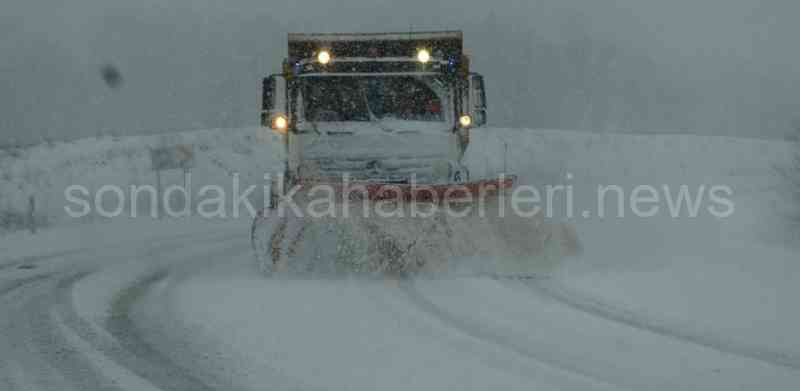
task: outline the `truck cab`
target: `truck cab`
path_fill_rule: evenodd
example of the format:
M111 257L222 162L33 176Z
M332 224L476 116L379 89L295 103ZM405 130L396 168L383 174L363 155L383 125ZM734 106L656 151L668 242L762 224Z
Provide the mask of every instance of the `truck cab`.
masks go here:
M280 134L286 153L285 177L291 182L314 181L339 181L346 174L351 180L387 183L448 183L468 180L469 174L461 161L468 144L470 128L485 126L487 118L483 76L469 71L469 58L463 54L463 40L461 31L364 34L288 34L288 56L283 62L282 71L263 80L261 124Z

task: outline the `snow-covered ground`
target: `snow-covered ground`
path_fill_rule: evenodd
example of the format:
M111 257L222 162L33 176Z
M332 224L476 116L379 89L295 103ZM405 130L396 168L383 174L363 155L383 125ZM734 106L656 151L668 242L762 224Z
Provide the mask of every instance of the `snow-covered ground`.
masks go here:
M64 210L67 205L77 209L74 204L67 202L65 191L70 186L81 186L87 189L90 199L104 186L117 186L125 191L126 200L125 211L131 211L129 186L157 186L158 179L151 162L151 150L181 146L190 146L194 156L190 182L194 195L205 185L221 186L229 194L233 185L232 176L237 173L241 188L264 183L263 176L279 166L282 151L269 132L259 128L244 128L184 132L153 136L89 139L38 146L15 150L0 150L0 233L5 229L18 229L28 217L31 196L35 201L35 216L38 223L44 225L68 225L76 223ZM162 171L161 179L164 190L171 185L184 186L184 173L180 170ZM104 198L106 210L114 210L117 205L113 193ZM80 220L85 222L103 220L93 207L92 213ZM146 202L138 204L139 215L149 215L150 204ZM143 193L140 200L148 201L148 193ZM2 227L5 220L9 220L10 227Z
M0 324L0 350L13 353L0 367L0 389L101 389L97 382L106 381L121 389L442 389L713 389L795 389L800 382L800 319L793 299L800 295L800 252L782 240L780 181L773 167L789 162L791 147L783 142L679 135L644 136L510 129L489 129L473 133L469 161L473 176L494 174L504 170L520 175L521 185L574 184L577 214L568 220L578 228L585 254L563 262L553 277L527 281L472 279L398 281L328 280L268 280L256 274L249 252L247 219L130 219L73 223L63 212L63 187L74 182L97 187L110 180L122 185L152 182L147 147L188 142L197 146L197 183L229 182L228 174L238 172L254 181L275 165L274 145L255 130L224 130L182 134L168 141L158 139L86 140L72 144L41 146L3 158L2 198L25 207L27 193L45 194L46 215L52 226L37 233L13 232L0 240L0 306L7 316ZM596 217L595 189L598 185L675 187L725 185L733 190L734 213L722 219L706 213L674 218L664 212L652 217ZM79 380L69 372L85 369L93 375Z

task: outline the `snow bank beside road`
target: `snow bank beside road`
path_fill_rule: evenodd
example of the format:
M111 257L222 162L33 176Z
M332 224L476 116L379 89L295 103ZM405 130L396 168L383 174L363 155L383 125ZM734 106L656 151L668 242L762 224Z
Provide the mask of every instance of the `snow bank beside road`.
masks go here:
M194 190L211 183L229 189L234 174L239 174L242 185L262 184L264 174L273 171L280 161L271 134L263 134L264 129L249 129L225 129L185 132L155 136L89 139L0 152L0 230L18 229L27 224L30 197L35 201L35 217L38 223L60 224L70 219L64 209L67 204L64 192L67 187L74 185L84 186L92 195L104 185L115 185L124 189L131 185L156 185L156 173L152 170L150 150L154 148L193 145L195 166L190 170ZM163 172L162 179L164 186L183 184L183 173L177 170ZM149 214L149 205L143 205L141 215ZM89 219L98 218L92 214ZM147 198L146 192L141 198Z
M606 227L610 224L635 228L624 230L628 240L636 240L643 226L653 229L666 228L677 234L676 225L692 225L698 229L684 232L680 238L692 243L702 240L715 242L720 240L715 233L732 238L768 236L777 242L784 224L782 214L788 207L785 196L785 183L775 168L791 165L795 147L789 142L711 136L604 134L551 130L481 129L472 131L472 141L466 160L473 177L494 176L503 171L518 175L520 184L536 186L544 199L547 186L570 185L574 187L574 205L572 219L582 226ZM718 185L730 190L734 208L731 218L719 221L691 218L686 207L680 209L680 218L653 219L619 219L616 193L610 192L603 209L606 219L598 218L600 209L599 188L617 186L621 188L625 215L631 217L630 197L637 186L649 186L659 191L659 216L673 214L669 201L675 201L684 185L695 199L702 195L701 214L708 214L710 188ZM556 201L563 203L554 205L556 218L563 218L566 213L563 193L557 193ZM607 229L600 236L605 242L620 231ZM651 244L658 247L665 245L663 241ZM711 225L712 231L701 231Z
M673 134L655 135L613 134L554 130L499 129L488 128L472 130L470 148L465 158L474 176L490 176L502 172L504 165L510 173L519 174L527 183L563 183L567 173L573 174L575 183L612 183L621 182L668 183L688 181L711 181L746 176L748 180L761 179L759 183L750 183L750 188L775 178L774 165L790 162L792 154L792 144L783 141L710 136L678 135Z

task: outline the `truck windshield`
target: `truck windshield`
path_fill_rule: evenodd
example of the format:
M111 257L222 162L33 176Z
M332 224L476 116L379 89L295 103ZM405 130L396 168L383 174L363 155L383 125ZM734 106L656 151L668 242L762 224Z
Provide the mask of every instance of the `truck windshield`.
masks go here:
M354 121L389 120L444 121L441 99L432 87L435 83L435 78L407 76L374 76L367 77L337 76L335 77L315 77L305 79L302 85L303 101L306 119L310 121Z

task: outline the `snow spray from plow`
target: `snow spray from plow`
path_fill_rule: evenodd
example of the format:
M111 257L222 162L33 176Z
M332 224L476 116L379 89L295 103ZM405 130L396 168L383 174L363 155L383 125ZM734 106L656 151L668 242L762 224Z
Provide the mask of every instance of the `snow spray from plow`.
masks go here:
M576 254L581 250L575 231L566 225L546 222L540 215L521 216L512 212L505 192L514 185L515 177L501 177L495 180L484 180L459 184L420 185L363 183L299 185L293 197L280 200L275 207L262 210L253 222L251 234L259 270L267 274L279 273L293 275L390 274L479 275L519 276L548 273L562 257Z

